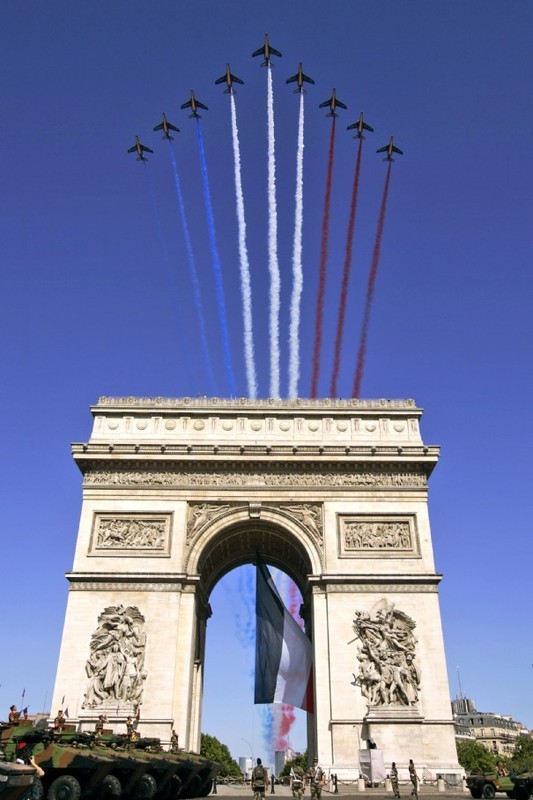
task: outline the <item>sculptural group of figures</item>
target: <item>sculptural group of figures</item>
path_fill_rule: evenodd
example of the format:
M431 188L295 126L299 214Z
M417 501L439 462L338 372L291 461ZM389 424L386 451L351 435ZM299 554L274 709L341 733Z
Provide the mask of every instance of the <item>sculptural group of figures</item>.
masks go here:
M362 694L368 701L369 706L399 705L412 706L418 702L420 685L420 674L416 664L415 647L417 641L413 632L416 624L408 615L396 609L394 604L388 604L386 600L380 600L370 613L356 611L353 627L356 637L362 644L358 649L359 671L354 677L354 684L360 686Z
M88 683L82 707L93 708L109 701L120 703L130 703L138 707L141 703L146 673L144 669L146 638L144 631L144 618L136 607L126 607L120 606L108 607L98 617L98 627L91 637L90 656L86 663Z
M382 524L370 522L354 522L346 521L345 526L345 548L350 549L410 549L412 545L409 522L387 522Z

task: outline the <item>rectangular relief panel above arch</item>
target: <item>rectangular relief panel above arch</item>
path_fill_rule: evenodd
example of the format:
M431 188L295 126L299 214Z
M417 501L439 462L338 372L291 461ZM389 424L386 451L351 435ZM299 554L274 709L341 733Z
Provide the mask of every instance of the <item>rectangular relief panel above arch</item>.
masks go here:
M340 558L378 558L382 559L399 558L420 558L419 536L415 514L337 514L338 554Z
M111 557L115 558L130 557L159 557L168 558L171 554L171 535L173 519L173 513L97 513L93 517L88 556Z

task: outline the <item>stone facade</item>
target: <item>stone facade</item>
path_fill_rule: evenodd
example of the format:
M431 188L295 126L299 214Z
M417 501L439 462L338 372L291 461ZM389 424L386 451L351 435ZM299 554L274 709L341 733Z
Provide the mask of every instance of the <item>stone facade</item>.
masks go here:
M321 764L345 778L358 776L357 751L371 737L384 752L385 763L395 760L401 769L413 757L419 771L458 773L437 592L440 576L435 573L427 505L427 481L438 459L438 448L424 445L419 428L421 413L413 401L264 400L101 398L93 410L94 426L88 443L73 445L73 455L83 475L83 503L73 570L53 703L54 708L65 695L82 729L93 725L94 716L105 710L112 726L140 705L144 732L169 740L172 727L180 732L180 745L192 750L199 748L206 624L211 612L208 600L213 587L227 571L253 560L256 552L295 579L304 597L303 614L315 653L315 714L308 719L309 748L318 753Z

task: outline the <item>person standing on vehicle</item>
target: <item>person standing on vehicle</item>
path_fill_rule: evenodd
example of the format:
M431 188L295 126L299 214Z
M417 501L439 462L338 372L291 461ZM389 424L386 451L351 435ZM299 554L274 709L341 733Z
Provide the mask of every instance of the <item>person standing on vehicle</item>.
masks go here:
M262 764L261 758L257 758L257 764L252 773L251 781L252 789L254 793L254 800L260 800L265 798L265 789L267 781L267 771Z
M418 777L412 758L409 761L409 775L413 788L412 792L411 792L410 796L415 798L415 800L418 800Z

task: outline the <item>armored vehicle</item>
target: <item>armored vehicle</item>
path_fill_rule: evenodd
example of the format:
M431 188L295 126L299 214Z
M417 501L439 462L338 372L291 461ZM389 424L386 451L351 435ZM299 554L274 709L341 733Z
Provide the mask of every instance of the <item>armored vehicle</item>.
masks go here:
M511 777L514 785L514 797L518 800L527 800L533 793L533 772L525 772Z
M509 798L515 798L513 782L509 776L504 776L494 773L477 775L471 775L467 777L466 781L472 797L477 800L482 797L488 800L492 800L498 792L506 793Z

